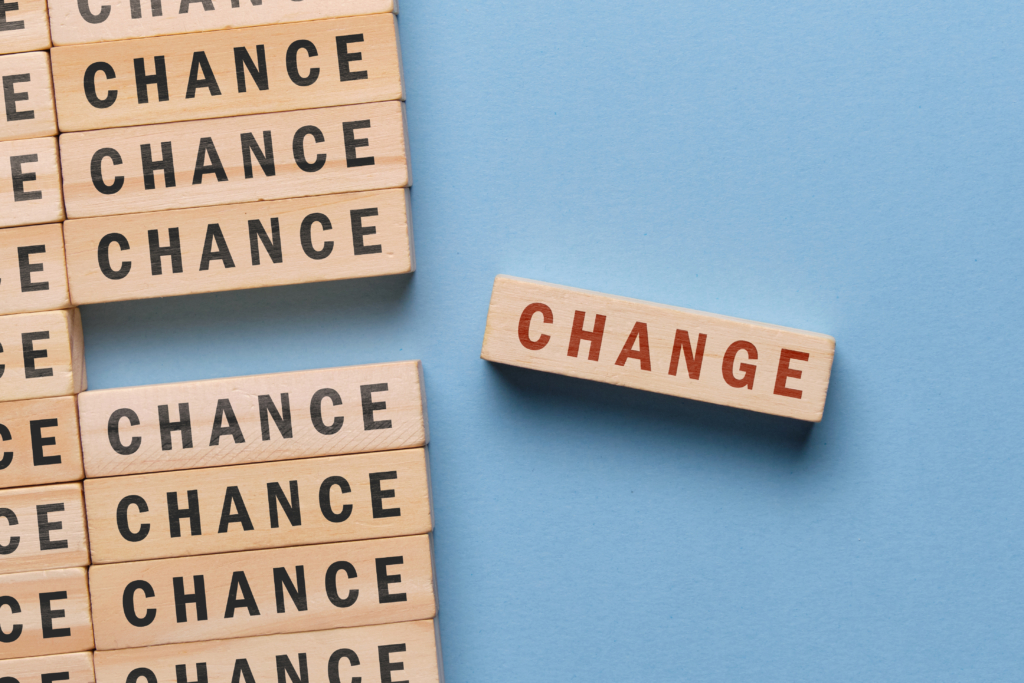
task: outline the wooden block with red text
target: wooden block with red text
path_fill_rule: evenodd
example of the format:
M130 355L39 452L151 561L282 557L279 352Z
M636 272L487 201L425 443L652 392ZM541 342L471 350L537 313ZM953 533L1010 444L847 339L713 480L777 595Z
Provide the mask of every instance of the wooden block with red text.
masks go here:
M86 388L81 319L78 308L55 311L0 316L0 401L15 401L77 394Z
M71 307L66 271L62 224L50 224L4 229L0 231L0 315L4 315L62 309Z
M85 566L90 563L89 546L87 538L81 483L70 483L47 486L0 490L0 527L5 527L7 539L0 547L0 573L5 574Z
M0 97L2 101L4 114L0 118L0 141L55 136L57 132L53 87L51 80L50 60L48 52L31 52L0 57Z
M194 470L86 480L85 486L93 564L219 553L429 533L433 529L425 449L416 449L207 469L199 477Z
M85 568L70 568L27 573L0 575L0 631L4 632L0 644L0 660L25 658L86 651L93 649L93 636L88 586ZM5 664L0 666L0 671L5 671Z
M60 139L62 168L68 217L79 218L402 187L410 184L403 103L394 101L347 106L63 134Z
M20 53L47 49L51 46L49 25L46 0L4 0L0 5L0 54Z
M428 439L420 361L390 363L86 392L79 399L82 446L87 477L99 477L209 467L419 447L426 445Z
M49 7L54 46L187 33L195 33L254 26L303 22L321 19L380 13L398 13L397 0L333 0L329 2L283 2L279 0L193 0L172 4L161 0L50 0Z
M76 653L19 659L5 660L2 667L2 671L7 683L94 683L93 652L79 652Z
M179 667L184 667L186 680L205 680L215 683L228 683L232 681L277 681L269 672L284 672L284 681L307 680L319 683L359 681L363 683L396 683L400 680L412 683L443 683L436 620L417 621L304 633L254 637L198 643L167 645L96 653L96 683L177 683Z
M0 403L0 489L76 481L84 477L80 442L76 400L74 396L59 397Z
M395 16L390 13L368 16L54 48L51 54L60 130L66 132L214 118L404 99Z
M58 159L56 138L47 137L0 142L0 228L57 222L64 220L60 165Z
M424 535L386 539L94 566L89 575L98 650L122 649L154 645L299 632L434 618L436 612L430 538Z
M78 220L65 222L65 239L71 296L75 305L407 273L415 269L407 189L377 191Z
M822 418L834 351L835 340L830 336L512 277L498 276L495 280L481 357L491 361L815 422Z

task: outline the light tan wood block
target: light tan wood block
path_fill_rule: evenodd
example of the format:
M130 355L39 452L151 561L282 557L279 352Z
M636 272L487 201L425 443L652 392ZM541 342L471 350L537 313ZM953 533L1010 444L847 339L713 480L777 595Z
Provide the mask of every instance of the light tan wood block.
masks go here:
M24 225L41 224L62 221L64 217L60 167L57 155L57 138L48 137L0 142L0 228Z
M65 310L4 316L0 317L0 401L15 401L77 394L86 388L81 319L78 309Z
M66 243L72 298L78 304L95 303L407 273L415 269L407 189L388 190L88 219L76 219L65 223ZM160 260L159 269L152 267L154 253ZM177 250L159 252L176 244ZM155 233L155 244L149 239Z
M85 566L90 562L81 484L71 483L47 486L0 490L0 573L16 573Z
M86 392L78 398L85 469L89 478L220 466L419 447L426 445L428 438L420 363L411 361Z
M12 678L5 683L95 683L92 651L75 653L19 659L5 660L1 670L2 676Z
M55 91L61 131L67 132L325 107L402 99L404 95L395 17L391 14L376 15L243 29L54 48L52 52ZM150 85L138 87L139 78L152 78Z
M93 564L100 564L421 534L433 531L425 449L407 450L208 469L197 476L196 470L87 480L85 484Z
M244 682L242 671L252 671L254 681L275 680L279 662L299 673L303 660L311 682L324 683L328 681L374 683L406 681L413 683L442 683L439 654L435 639L436 621L426 620L296 634L287 634L188 644L167 645L96 653L97 683L133 683L131 672L142 669L152 674L158 683L176 683L178 667L184 665L188 680L197 680L197 668L203 665L209 683L230 683L236 676Z
M53 136L57 134L56 118L49 56L48 52L31 52L0 57L0 104L4 104L0 116L0 141Z
M76 401L74 396L61 397L0 403L0 489L77 481L85 476L82 462Z
M0 315L44 311L71 307L66 271L63 231L61 223L0 230Z
M158 0L145 0L135 3L130 0L50 0L50 16L54 45L65 45L188 33L195 33L264 25L281 24L369 14L397 12L397 0L337 0L316 3L279 0L238 0L196 0L186 3L169 3Z
M93 649L93 637L86 569L82 568L70 568L27 573L0 575L0 631L4 635L0 642L0 660L17 659L86 651Z
M5 0L0 6L0 54L20 53L51 48L51 43L46 0Z
M825 335L512 277L498 276L495 280L481 357L490 361L810 421L821 421L835 347L834 338Z
M59 138L68 217L78 218L308 196L408 186L409 175L403 103L397 101L350 106L64 134Z
M436 611L430 540L426 535L376 540L94 566L90 568L90 585L98 651L175 643L319 630L434 618Z

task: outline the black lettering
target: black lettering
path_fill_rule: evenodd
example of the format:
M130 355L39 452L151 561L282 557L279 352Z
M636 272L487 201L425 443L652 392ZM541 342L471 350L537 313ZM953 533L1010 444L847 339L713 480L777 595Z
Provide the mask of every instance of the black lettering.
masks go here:
M138 416L132 409L118 409L112 413L108 421L108 440L113 450L119 454L124 455L132 455L141 447L141 437L137 436L133 436L128 446L124 445L120 438L119 431L119 423L122 418L128 418L130 426L137 426L141 423Z
M231 682L232 683L256 683L247 659L242 659L236 659Z
M53 622L56 619L60 619L65 617L65 610L59 609L53 609L51 605L52 601L67 600L67 591L54 591L56 592L39 593L40 614L42 627L42 634L44 639L68 637L71 635L71 628L53 628Z
M161 160L153 162L151 146L149 143L140 145L145 190L152 190L156 188L154 174L155 170L163 170L164 176L165 188L176 187L176 179L174 167L172 143L169 141L161 142Z
M393 594L389 592L389 584L401 582L401 574L387 574L387 568L391 565L399 565L404 563L403 555L394 557L378 558L375 559L379 602L383 604L385 603L402 602L406 601L407 597L405 593L397 593Z
M121 499L118 505L116 515L116 522L120 535L126 540L133 543L140 542L146 538L150 530L150 524L146 523L141 524L138 532L132 532L129 527L128 512L129 507L133 505L137 507L140 513L145 513L149 511L148 505L144 499L138 495L128 495Z
M38 332L22 333L23 359L26 379L51 377L54 373L52 368L36 368L36 360L48 357L48 351L34 349L34 341L49 340L51 334L47 331L42 331Z
M221 437L230 435L233 439L234 443L246 443L229 399L219 399L216 409L211 432L210 447L219 445ZM226 419L227 425L222 424Z
M234 268L235 265L229 249L219 224L215 223L208 225L199 271L205 271L209 270L211 260L220 260L225 269ZM216 242L216 251L213 250L214 242Z
M110 64L103 62L96 62L89 65L84 73L83 86L86 97L91 106L98 109L107 109L117 101L118 93L117 89L108 89L105 98L100 98L97 93L95 80L98 73L102 73L107 80L117 77L115 71ZM109 14L110 6L105 6L103 11ZM79 0L80 6L88 0Z
M363 34L353 34L355 35L336 36L336 43L339 71L339 78L342 82L368 79L368 73L365 71L351 72L351 62L356 61L361 61L362 57L361 53L348 53L348 45L351 43L364 41Z
M333 241L325 240L323 247L319 250L314 249L312 242L311 231L313 223L319 223L324 231L332 230L332 226L331 222L327 216L321 213L313 213L306 216L303 221L300 228L300 240L303 250L308 257L313 260L321 260L326 258L332 253L334 244Z
M397 507L384 509L382 500L396 497L393 489L381 490L381 481L388 480L396 480L398 477L397 471L390 471L388 472L382 472L370 473L369 477L372 508L373 512L373 518L379 518L396 517L401 516L401 509Z
M272 418L282 438L292 438L292 423L290 409L290 398L288 393L281 393L281 412L279 412L270 395L259 395L258 400L263 441L271 440L269 420Z
M325 138L321 130L314 126L308 125L302 127L294 134L292 147L293 149L293 157L297 166L303 171L311 173L321 170L326 163L327 158L326 154L318 154L315 161L311 163L306 160L305 149L305 136L312 135L315 143L323 143Z
M340 513L335 513L331 504L331 492L333 487L337 486L340 490L342 494L349 494L351 490L347 480L340 476L331 476L324 479L319 489L319 503L322 515L329 521L335 523L340 523L345 521L350 517L353 507L351 504L344 504Z
M218 96L222 94L212 68L204 51L194 51L185 98L188 99L195 99L197 88L206 88L211 96ZM202 78L199 78L199 71L202 71Z
M287 590L291 600L299 612L308 610L304 576L304 567L300 565L295 567L297 588L292 582L285 567L273 568L277 614L285 613L284 590Z
M393 427L391 420L374 421L374 411L384 410L387 408L386 401L374 402L371 395L376 392L381 392L388 391L388 383L379 383L381 384L363 385L360 388L364 425L364 429L368 431L373 430L389 429Z
M131 16L134 19L142 18L141 7L141 0L130 0ZM151 0L150 4L151 8L151 13L153 17L157 17L162 16L162 4L161 0Z
M260 613L259 609L249 585L244 571L235 571L232 575L225 611L224 618L229 619L234 617L235 610L243 607L247 609L250 616L258 616ZM240 590L242 594L242 598L237 597Z
M246 47L235 47L234 52L237 87L239 93L245 93L247 89L245 78L245 71L247 71L260 91L266 91L269 86L269 80L264 45L256 45L258 67L253 61Z
M378 654L381 683L410 683L407 681L393 681L392 676L392 671L400 671L404 670L404 663L400 662L391 663L390 655L396 653L406 651L406 644L392 644L386 645L378 646Z
M13 74L2 76L2 85L4 97L6 118L8 122L27 120L33 120L35 116L34 110L17 111L17 102L30 100L28 92L16 92L14 86L19 83L27 83L31 81L31 74Z
M344 416L338 416L334 419L333 423L329 426L324 423L322 415L322 403L325 398L329 398L334 406L342 405L342 400L339 394L334 390L329 388L325 388L317 391L313 396L310 403L310 414L312 423L315 429L320 433L326 435L333 435L340 431L344 422Z
M151 585L147 582L142 580L137 580L129 583L123 591L122 602L122 606L123 612L128 622L133 626L142 628L151 624L155 619L157 611L154 607L146 610L144 616L139 617L135 609L134 595L140 589L146 598L154 598L155 592ZM155 675L152 679L152 683L156 682ZM131 674L128 679L131 680Z
M158 683L156 675L148 668L141 667L132 670L128 675L125 683L138 683L140 678L145 679L146 683ZM137 3L139 0L133 0L133 3Z
M332 604L340 608L346 608L352 605L356 602L359 593L358 589L350 590L347 596L343 599L339 596L336 583L338 572L344 570L349 579L356 578L357 574L353 565L346 561L337 561L330 565L325 575L325 587L328 597Z
M270 177L275 176L276 172L271 130L263 131L263 138L264 150L261 150L253 134L248 132L241 134L241 142L244 172L244 177L251 180L254 176L251 157L255 156L265 176Z
M17 251L19 264L21 292L45 291L49 290L49 282L32 282L32 272L40 272L44 270L44 265L31 263L29 258L34 254L46 253L46 249L45 245L31 245L33 246L18 247Z
M120 155L114 148L102 148L94 153L91 162L90 169L92 181L95 189L102 194L107 195L116 194L124 185L124 176L115 176L114 182L108 185L103 181L102 166L102 162L104 158L110 158L114 167L123 163Z
M190 523L190 536L198 536L202 534L201 525L201 514L199 506L197 490L187 490L188 507L183 510L178 508L178 492L167 492L166 496L168 511L169 527L171 539L181 537L180 519L188 518Z
M44 673L40 675L41 683L55 683L58 681L63 681L70 680L70 672L54 672L52 673ZM2 679L0 679L0 683L2 683Z
M0 545L0 556L10 555L16 551L20 544L20 537L12 535L6 545ZM20 523L15 512L8 508L0 508L0 517L6 519L9 525L13 527ZM7 642L1 640L0 642Z
M52 446L56 445L56 437L51 436L47 437L42 436L42 429L59 427L58 419L54 418L36 420L30 421L30 433L32 446L33 460L33 466L55 465L60 464L62 460L61 455L57 454L49 456L45 455L43 449L47 446Z
M111 244L117 244L120 250L124 251L129 250L130 246L128 240L124 235L117 233L111 233L106 235L100 240L97 251L97 258L100 269L104 276L112 280L118 280L122 279L128 275L131 269L132 265L131 261L122 261L119 269L115 270L111 267L109 251Z
M226 182L228 178L215 146L211 138L207 137L203 137L200 141L193 177L192 185L197 185L202 184L203 176L207 174L214 174L219 182ZM204 163L208 155L210 164Z
M23 628L23 624L15 624L10 632L4 632L0 626L0 643L11 643L16 641L21 635ZM21 607L17 600L11 596L0 596L0 608L6 606L11 609L12 614L17 614L21 612Z
M328 671L329 683L341 683L339 668L340 660L344 658L349 661L350 666L357 666L361 663L356 653L350 649L342 648L333 652L329 659L328 666ZM353 677L353 683L361 683L361 677Z
M350 214L354 254L359 255L375 254L382 253L382 245L364 245L364 236L376 234L376 226L363 226L362 219L379 215L377 207L358 210L351 210Z
M42 199L42 191L25 191L24 187L26 182L31 182L36 180L36 174L33 172L22 172L22 164L38 162L38 154L31 154L29 155L18 155L10 157L10 163L13 193L15 202L30 201Z
M196 663L197 673L197 680L193 682L188 681L186 665L182 664L175 665L176 683L208 683L207 671L207 667L206 663Z
M278 505L285 514L291 526L301 526L301 510L299 502L298 480L290 480L289 485L290 501L285 496L280 484L276 482L267 483L268 503L271 528L279 528Z
M179 14L187 14L189 10L189 5L197 3L202 4L204 11L214 11L213 0L181 0L179 10Z
M178 403L180 421L174 423L170 422L168 405L158 405L158 413L160 426L162 450L172 450L171 434L175 431L181 432L182 448L188 449L192 447L192 437L189 407L189 403Z
M88 4L88 0L77 0L78 9L81 17L89 24L99 24L104 22L109 16L111 10L110 6L106 5L102 6L99 12L95 14L92 13Z
M233 523L240 523L244 531L252 531L254 527L246 507L243 499L237 486L228 486L226 489L219 526L218 533L222 534L229 532L229 525ZM232 507L237 511L232 513Z
M25 24L23 20L8 20L5 15L9 11L18 11L19 7L19 2L4 2L0 0L0 32L20 30L25 29Z
M306 654L300 652L298 655L300 674L296 672L287 655L280 655L276 656L278 683L286 683L285 679L286 675L290 679L292 683L309 683Z
M354 134L354 130L370 128L371 124L370 120L360 120L362 121L343 122L343 130L347 164L349 168L355 167L370 166L375 165L375 159L373 156L365 157L357 157L357 149L363 147L368 147L370 143L367 138L355 138Z
M63 525L61 521L50 521L48 518L49 514L64 511L65 507L64 503L50 503L52 504L37 505L36 508L40 551L66 549L70 546L68 540L50 540L50 532L62 529Z
M149 104L149 94L148 87L153 84L157 85L158 101L164 102L169 100L169 96L165 62L164 56L154 56L154 63L155 71L153 75L147 75L144 58L137 58L133 60L137 93L137 100L139 104Z
M178 227L168 228L169 245L165 247L160 247L159 230L153 229L148 231L148 236L151 266L151 271L154 276L162 274L162 258L167 256L171 258L172 273L183 273L182 260Z
M12 463L14 454L13 451L4 451L0 457L0 471L5 469ZM13 437L9 429L4 425L0 423L0 441L10 441Z
M302 39L294 42L289 46L286 55L286 66L289 77L295 85L304 86L309 86L316 82L319 76L320 69L316 67L311 68L306 77L299 74L297 60L297 54L299 50L305 50L309 57L316 57L318 53L316 47L311 41Z
M281 263L283 259L279 220L275 217L270 219L271 229L271 236L267 235L266 231L259 219L250 219L248 223L251 257L253 266L260 265L261 259L257 239L262 243L273 263Z
M186 623L188 619L186 608L188 603L194 603L196 607L196 616L198 621L207 621L207 608L205 590L205 580L203 575L193 575L194 593L185 595L183 577L174 577L172 581L173 585L177 623Z

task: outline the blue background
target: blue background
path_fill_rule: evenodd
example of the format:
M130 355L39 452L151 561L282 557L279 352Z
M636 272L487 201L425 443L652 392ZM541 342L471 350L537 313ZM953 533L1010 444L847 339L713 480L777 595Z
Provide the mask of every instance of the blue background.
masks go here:
M449 681L1006 681L1019 677L1024 653L1024 454L1020 445L1024 148L1024 7L1018 2L734 2L405 0L400 21L407 82L418 271L416 275L88 307L84 309L89 386L100 388L419 358L426 365L443 649ZM824 421L815 425L485 363L478 358L493 277L499 272L833 334L838 348Z

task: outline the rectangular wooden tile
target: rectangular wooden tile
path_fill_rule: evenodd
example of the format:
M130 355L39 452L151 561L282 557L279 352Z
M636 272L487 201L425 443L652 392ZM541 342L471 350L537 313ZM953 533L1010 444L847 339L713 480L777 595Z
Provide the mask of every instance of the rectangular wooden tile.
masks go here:
M49 53L45 52L31 52L0 57L0 99L3 105L3 112L0 116L0 141L55 136L57 131Z
M62 47L52 50L54 85L61 132L67 132L317 108L401 99L404 95L395 16L389 13L367 16L204 33Z
M397 101L371 104L64 134L60 138L62 167L68 216L78 218L309 196L408 186L409 176L403 103Z
M19 53L47 49L51 46L49 25L46 0L4 0L0 5L0 54Z
M76 481L84 477L80 442L76 400L74 396L59 397L0 403L0 489Z
M0 547L0 573L16 573L85 566L89 564L89 546L87 538L81 483L70 483L47 486L0 490L0 528L4 528L5 541Z
M12 315L0 317L0 401L15 401L77 394L86 388L81 319L78 309Z
M0 641L0 660L16 659L86 651L94 647L88 587L85 568L69 568L36 572L0 575L0 627L5 635Z
M83 452L87 477L97 477L166 471L419 447L428 441L420 362L411 361L86 392L78 398Z
M64 219L60 166L57 155L57 138L48 137L0 142L0 228L57 222Z
M198 474L196 470L87 480L85 486L93 564L98 564L421 534L433 531L425 449L417 449L207 469Z
M244 0L228 2L224 0L194 0L184 3L167 3L159 0L50 0L50 17L54 45L90 43L186 33L195 33L254 26L290 23L368 14L397 12L397 0L333 0L329 2L283 2L279 0Z
M397 189L89 219L77 219L64 223L71 295L76 304L95 303L407 273L415 269L407 189Z
M495 279L481 358L491 361L810 421L821 421L834 352L834 338L825 335L517 278L499 276Z
M45 311L71 307L66 271L64 242L62 225L58 224L20 227L0 230L0 315Z
M442 683L435 620L426 620L296 634L265 636L199 643L166 645L96 653L96 683L133 683L132 672L146 672L136 681L150 680L159 683L177 683L179 667L184 667L187 681L198 681L200 668L209 683L229 683L234 680L246 681L244 672L251 672L255 681L276 681L277 671L308 672L308 680L318 683L360 681L364 683L397 683L401 680L414 683ZM284 673L284 682L292 680Z
M92 651L75 653L19 659L5 660L0 670L7 679L6 683L95 683Z
M436 611L430 540L426 535L396 538L94 566L90 568L90 585L98 651L155 645L328 629L434 618Z

